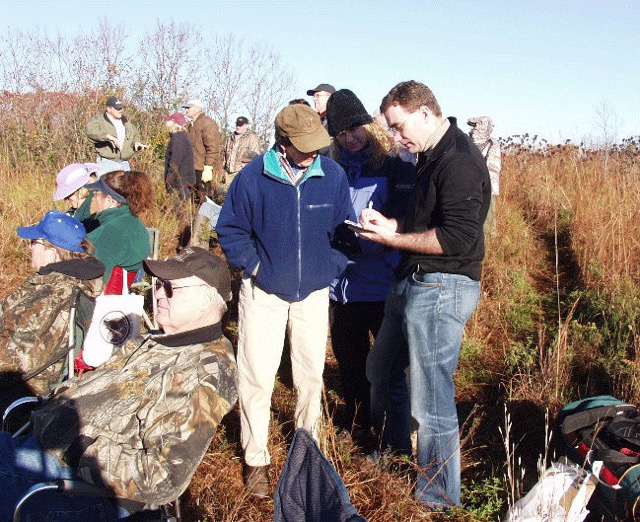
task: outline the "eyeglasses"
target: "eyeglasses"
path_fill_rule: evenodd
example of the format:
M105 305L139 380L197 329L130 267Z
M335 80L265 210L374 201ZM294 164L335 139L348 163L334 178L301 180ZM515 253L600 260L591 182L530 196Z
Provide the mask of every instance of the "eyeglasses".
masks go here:
M394 124L390 126L389 127L390 132L394 135L399 134L402 130L408 120L411 116L417 112L418 111L416 111L411 113L399 124Z
M173 297L174 290L185 288L195 287L200 286L208 286L205 284L200 284L177 286L173 285L171 280L166 280L158 278L156 281L156 291L163 287L166 297L170 299Z

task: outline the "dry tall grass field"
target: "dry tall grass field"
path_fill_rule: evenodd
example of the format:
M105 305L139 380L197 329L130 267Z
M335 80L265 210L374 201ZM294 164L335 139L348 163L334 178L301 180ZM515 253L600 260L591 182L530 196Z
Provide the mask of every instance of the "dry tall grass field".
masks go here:
M456 377L463 446L463 507L450 513L452 520L496 520L513 500L536 481L539 457L548 449L547 425L561 406L573 399L606 392L640 404L640 348L638 334L640 307L640 171L639 138L631 139L612 149L589 151L569 143L552 147L525 136L506 140L495 230L487 235L487 253L483 271L483 294L476 313L469 322ZM92 152L83 135L84 122L99 109L98 99L42 101L35 95L18 100L5 97L1 101L7 109L0 118L0 298L12 290L29 275L28 252L14 231L18 226L34 223L50 208L63 208L52 203L55 173L68 162L92 160ZM348 438L337 436L331 419L342 408L337 371L328 340L325 419L321 439L323 450L343 478L358 511L370 521L438 520L437 515L426 513L411 497L415 471L409 466L375 467ZM240 438L237 411L227 416L183 499L184 521L267 521L273 518L273 501L248 499L242 491ZM155 181L156 207L145 224L161 229L161 256L171 256L176 250L182 227L163 188L162 175L165 136L156 114L132 113L152 149L137 156L134 167L149 172ZM275 389L270 443L276 479L281 471L293 430L294 397L284 362ZM227 317L227 335L236 340L235 310L233 304ZM222 255L214 238L210 247Z

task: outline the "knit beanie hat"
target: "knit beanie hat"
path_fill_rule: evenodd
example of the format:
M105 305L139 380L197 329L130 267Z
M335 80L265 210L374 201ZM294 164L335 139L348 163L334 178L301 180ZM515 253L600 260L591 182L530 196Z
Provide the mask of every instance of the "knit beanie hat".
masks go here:
M333 138L344 131L360 125L370 123L374 120L367 111L362 103L352 91L347 89L341 89L332 94L327 103L326 115L328 127L328 132Z

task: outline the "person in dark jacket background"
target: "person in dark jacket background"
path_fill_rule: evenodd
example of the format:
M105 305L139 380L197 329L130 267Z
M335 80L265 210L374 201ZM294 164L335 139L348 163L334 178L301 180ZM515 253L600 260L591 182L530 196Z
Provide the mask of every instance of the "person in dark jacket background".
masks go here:
M193 147L196 178L196 183L198 190L211 197L215 195L215 188L221 179L223 167L222 162L222 153L220 141L220 132L217 123L203 112L203 104L201 100L192 99L181 106L186 110L186 115L191 121L187 128Z
M331 143L316 111L304 105L289 105L275 117L276 146L264 155L254 158L233 180L221 211L216 228L220 243L229 262L244 271L239 297L238 360L239 391L245 487L248 494L259 497L270 496L267 468L271 461L267 446L271 398L276 373L280 362L286 329L289 335L293 378L297 392L295 425L306 429L316 437L321 410L322 376L325 362L328 320L329 284L345 269L347 258L331 244L344 219L355 219L345 173L337 163L317 153Z
M186 120L185 116L178 111L168 116L163 117L167 129L170 135L165 158L165 170L164 177L167 190L170 194L176 193L181 201L186 201L189 197L192 189L196 183L196 177L194 167L194 155L193 146L189 134L185 131Z

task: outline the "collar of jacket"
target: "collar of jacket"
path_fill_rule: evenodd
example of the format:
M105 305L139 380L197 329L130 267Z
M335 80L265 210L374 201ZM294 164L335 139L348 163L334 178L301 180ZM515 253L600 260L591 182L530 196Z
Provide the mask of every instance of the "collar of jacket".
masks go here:
M292 184L287 174L282 167L275 147L264 154L264 173L269 176L283 183ZM296 186L300 187L305 181L311 177L323 177L324 173L321 166L321 156L318 154L311 165L307 168L303 177Z
M110 219L121 216L119 215L131 214L130 208L128 204L122 204L120 206L104 210L95 214L95 218L100 224L104 223Z
M113 124L109 118L108 117L107 112L104 112L103 116L106 121L110 124L113 125ZM124 124L128 122L128 119L123 115L121 118L122 123Z
M166 334L152 335L152 340L153 340L167 347L174 347L198 344L218 340L223 334L221 324L219 321L218 323L193 330L188 331L175 334Z
M440 159L446 152L454 141L457 130L457 119L454 117L448 117L450 125L442 137L434 147L430 151L424 152L419 154L419 159L417 167L417 177L421 174L428 165Z

